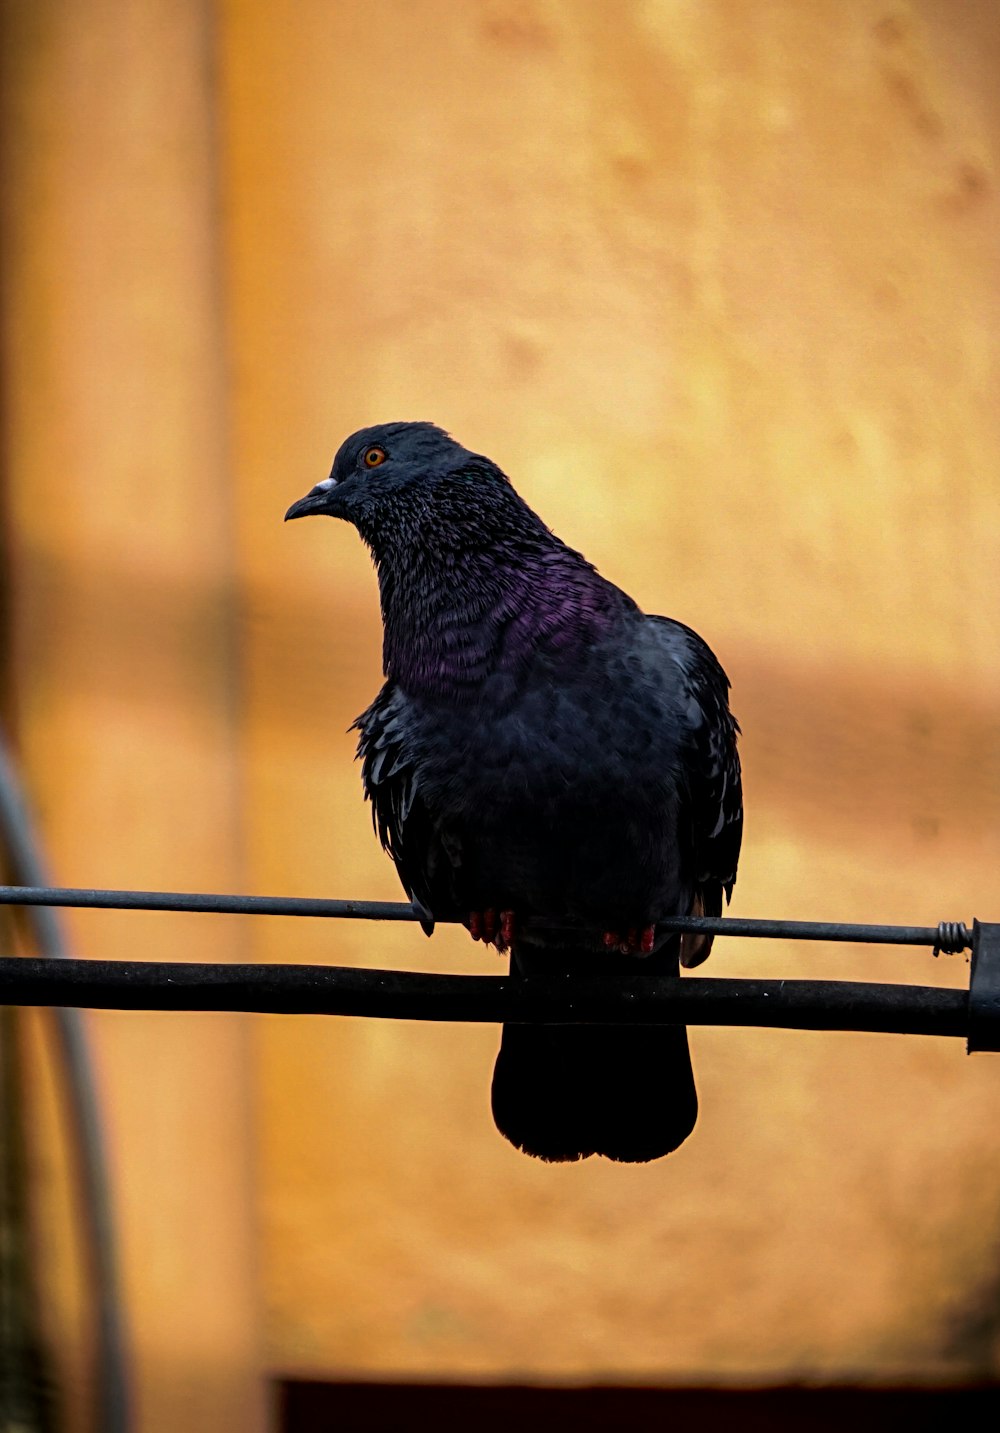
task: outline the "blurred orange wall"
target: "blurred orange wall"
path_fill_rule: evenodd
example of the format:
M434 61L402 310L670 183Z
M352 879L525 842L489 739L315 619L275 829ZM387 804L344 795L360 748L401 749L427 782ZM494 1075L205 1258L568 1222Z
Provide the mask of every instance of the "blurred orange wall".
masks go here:
M218 198L211 7L154 0L137 7L110 0L44 0L36 5L3 4L3 453L12 611L16 735L54 871L67 884L226 889L243 881L238 637ZM96 1014L88 1020L104 1100L134 1368L137 1429L168 1433L263 1427L249 1025L234 1015ZM63 1401L70 1428L85 1428L86 1388L76 1376L94 1329L63 1223L67 1203L51 1123L37 1143L41 1262L64 1365ZM222 960L243 954L238 925L90 911L70 918L76 950L85 955ZM42 1071L37 1114L50 1110L48 1071Z
M645 605L696 625L730 670L744 741L749 828L734 909L742 914L912 922L994 915L1000 808L998 601L1000 10L988 3L485 0L405 0L149 5L7 5L4 312L5 472L11 532L18 733L60 877L67 882L398 898L394 874L373 839L346 728L380 683L377 591L360 541L339 524L280 525L284 508L322 474L345 433L380 418L431 418L501 463L549 523ZM702 1122L678 1155L648 1168L540 1165L517 1154L494 1133L487 1108L495 1030L352 1021L103 1016L95 1021L120 1153L120 1191L152 1428L170 1428L170 1372L211 1427L214 1370L230 1369L229 1398L259 1369L344 1376L691 1380L952 1379L995 1374L1000 1180L998 1067L948 1041L761 1031L695 1031ZM495 971L457 930L425 940L408 927L94 916L73 923L81 951ZM917 953L719 943L708 972L964 983L968 968Z
M995 898L1000 806L997 544L1000 535L997 160L1000 15L991 5L437 3L231 7L225 33L227 205L240 547L252 614L247 652L248 858L253 888L395 896L395 874L373 842L345 727L379 685L379 628L374 580L357 536L334 523L278 530L282 506L320 476L344 433L375 419L427 416L498 460L552 525L645 604L696 625L726 661L745 732L748 837L735 908L744 914L929 922L988 913ZM693 1036L703 1115L696 1135L675 1157L647 1169L539 1166L496 1138L486 1109L494 1030L274 1020L259 1024L265 1273L272 1358L298 1372L660 1379L957 1378L998 1358L971 1333L994 1297L1000 1213L997 1070L934 1040L703 1030ZM255 926L258 957L494 970L455 930L426 945L408 929ZM908 952L721 945L710 972L962 983L967 967Z

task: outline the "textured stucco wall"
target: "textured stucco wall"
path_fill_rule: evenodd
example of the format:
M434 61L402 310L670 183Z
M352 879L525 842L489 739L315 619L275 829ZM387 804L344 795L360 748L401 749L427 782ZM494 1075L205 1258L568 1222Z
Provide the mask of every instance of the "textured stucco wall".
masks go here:
M987 911L994 899L1000 784L997 737L998 325L996 10L984 5L435 3L231 7L226 36L231 305L243 551L255 612L249 660L251 867L257 888L395 895L395 876L372 839L345 728L379 683L377 599L366 556L352 532L329 523L278 531L281 506L320 475L345 432L381 417L431 417L498 459L551 524L645 604L697 625L726 661L746 734L748 842L734 909L749 914L929 921ZM487 1103L494 1030L273 1020L260 1029L267 1276L272 1354L290 1368L488 1375L765 1378L950 1375L998 1357L981 1316L995 1304L1000 1210L997 1069L933 1040L705 1030L693 1036L703 1115L693 1140L654 1168L547 1167L522 1159L493 1133ZM257 929L258 954L464 970L493 969L459 932L300 927ZM967 970L916 953L719 946L708 971L961 982Z
M66 884L230 889L241 882L234 581L227 396L211 76L215 42L210 7L182 0L44 0L28 5L0 4L2 465L9 608L3 615L14 668L3 685L53 871ZM249 1022L237 1016L93 1013L85 1018L103 1105L137 1433L261 1428L265 1422L255 1255ZM30 1082L39 1264L66 1428L96 1433L88 1412L95 1315L83 1253L55 1048L37 1020ZM155 915L89 911L66 917L76 952L91 956L226 960L241 951L237 923L159 920Z

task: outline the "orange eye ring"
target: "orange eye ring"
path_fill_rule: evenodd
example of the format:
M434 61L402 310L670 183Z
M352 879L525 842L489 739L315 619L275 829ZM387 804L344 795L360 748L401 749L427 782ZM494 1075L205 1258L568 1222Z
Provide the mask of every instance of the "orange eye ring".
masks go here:
M386 461L387 455L384 449L378 446L372 446L365 451L363 459L365 466L370 469L379 466Z

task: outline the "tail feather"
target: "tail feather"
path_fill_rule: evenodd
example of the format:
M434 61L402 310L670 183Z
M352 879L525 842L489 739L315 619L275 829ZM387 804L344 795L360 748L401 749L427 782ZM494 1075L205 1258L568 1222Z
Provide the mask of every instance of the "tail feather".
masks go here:
M505 1025L493 1077L492 1109L499 1132L524 1152L549 1161L571 1161L598 1154L623 1162L645 1162L673 1152L691 1132L697 1119L697 1099L685 1027L681 1026ZM647 976L679 976L680 941L672 940L649 957L610 957L540 951L517 944L512 952L511 974L526 976L570 970L580 977Z
M646 1162L674 1151L692 1131L697 1117L697 1099L685 1027L505 1025L491 1087L493 1116L500 1132L523 1152L550 1161L574 1161L596 1153L621 1162Z

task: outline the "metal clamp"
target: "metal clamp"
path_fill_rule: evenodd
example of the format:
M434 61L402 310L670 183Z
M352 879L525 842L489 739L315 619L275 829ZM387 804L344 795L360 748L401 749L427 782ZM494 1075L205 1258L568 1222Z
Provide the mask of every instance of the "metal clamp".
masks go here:
M976 919L973 923L973 939L969 991L967 1052L1000 1051L1000 923L980 923Z

